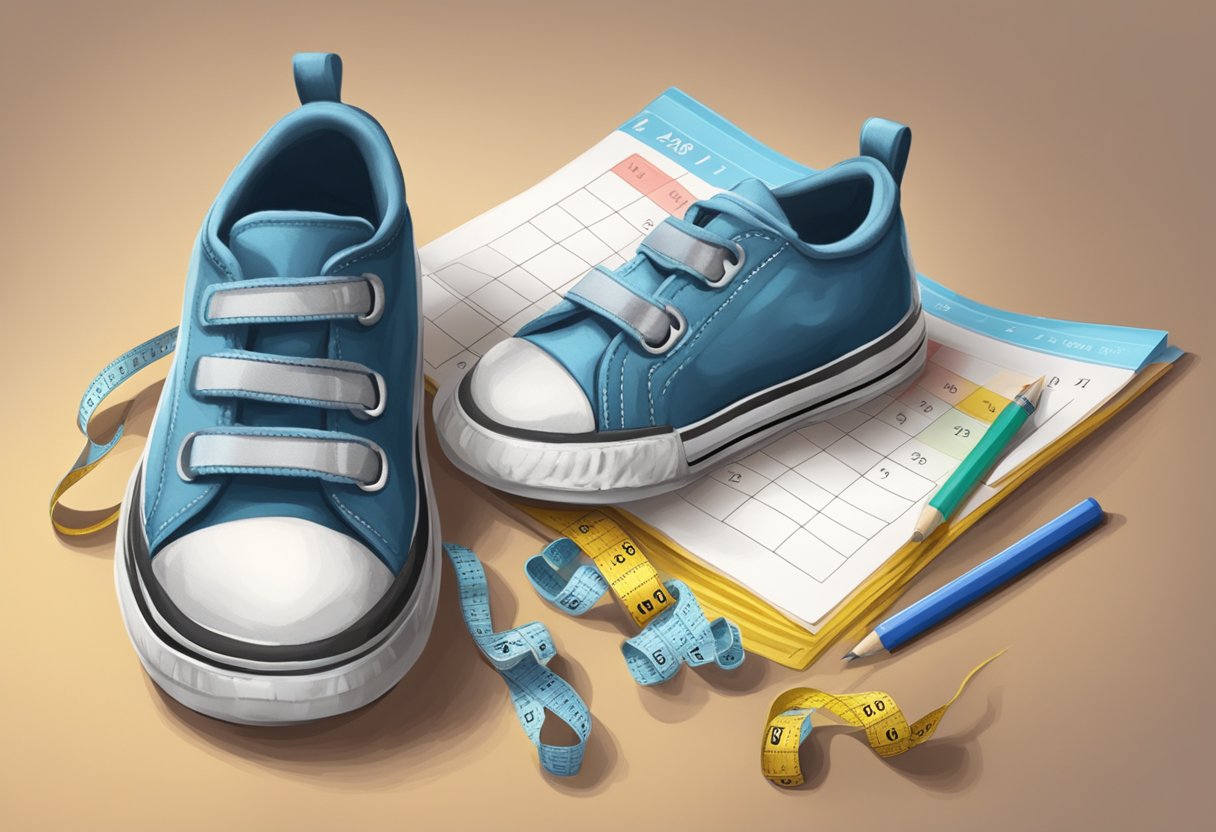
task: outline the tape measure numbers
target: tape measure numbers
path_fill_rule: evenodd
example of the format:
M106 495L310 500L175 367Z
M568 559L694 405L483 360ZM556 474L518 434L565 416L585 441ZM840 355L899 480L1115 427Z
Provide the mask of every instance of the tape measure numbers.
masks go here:
M981 669L1002 654L998 653L978 665L967 674L951 699L910 725L899 707L887 692L875 691L847 694L833 694L812 688L795 688L779 696L771 708L762 743L761 768L765 777L780 787L792 787L802 784L805 779L799 763L799 748L812 731L811 715L817 709L825 710L847 724L864 729L870 746L883 758L897 756L928 740L936 730L949 707L956 701L971 680Z
M562 529L561 534L575 542L584 553L589 556L610 587L639 627L644 627L654 618L674 604L654 568L641 552L640 548L619 525L599 511L591 511Z
M525 573L541 597L569 615L583 615L611 588L642 631L621 645L628 669L640 685L655 685L671 679L683 664L697 666L715 662L725 669L735 669L745 658L739 628L722 617L710 623L689 587L677 579L664 583L635 542L612 519L598 511L590 511L572 522L554 523L567 535L548 544L542 552L525 563ZM584 554L592 563L582 563Z
M81 525L58 519L56 510L64 494L99 465L124 435L129 406L111 437L100 443L94 441L89 430L90 424L103 402L120 386L136 374L174 351L176 344L177 328L175 327L125 352L105 367L90 383L79 405L76 424L85 438L86 445L68 473L61 479L52 492L48 509L52 525L60 533L71 536L87 535L105 528L116 521L120 508L114 505L101 519Z
M444 543L444 550L452 563L458 583L461 608L466 625L479 649L508 686L518 719L526 734L537 748L540 762L545 770L557 776L572 776L579 771L592 724L589 709L572 686L545 665L557 654L551 636L544 624L533 622L497 633L493 630L489 602L489 593L484 570L476 555L466 547ZM543 743L540 735L548 711L567 724L576 734L578 742L567 747Z

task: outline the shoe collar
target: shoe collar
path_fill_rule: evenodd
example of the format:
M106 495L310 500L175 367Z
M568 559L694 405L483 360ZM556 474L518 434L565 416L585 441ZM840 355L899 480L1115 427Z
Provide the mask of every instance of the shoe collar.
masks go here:
M778 204L792 198L850 180L870 179L872 190L868 212L856 229L838 241L824 244L811 243L803 240L784 215L780 215L735 192L721 192L706 202L703 210L712 210L715 202L728 201L741 207L754 218L758 225L778 234L788 241L791 247L811 259L830 259L851 256L867 249L879 241L887 231L899 208L900 189L884 164L866 155L847 160L771 191Z
M204 223L201 242L209 257L230 277L240 276L241 268L227 245L233 225L245 215L277 206L259 205L250 201L253 194L263 187L265 175L284 153L304 140L328 132L340 134L351 142L366 168L372 191L372 216L364 216L376 229L367 241L335 253L328 259L320 273L329 274L348 261L387 246L397 235L407 214L402 173L387 136L378 123L362 110L345 104L327 101L316 101L301 106L278 121L243 159L223 186Z

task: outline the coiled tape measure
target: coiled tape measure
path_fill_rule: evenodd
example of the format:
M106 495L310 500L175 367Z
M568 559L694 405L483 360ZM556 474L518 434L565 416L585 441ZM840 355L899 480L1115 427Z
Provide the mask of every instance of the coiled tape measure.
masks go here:
M1001 655L997 653L975 667L965 676L952 698L910 725L899 707L887 692L875 691L847 694L833 694L812 688L795 688L779 696L771 708L762 743L761 768L764 776L778 786L793 787L805 781L798 758L799 748L812 731L811 714L821 708L849 725L864 729L870 746L883 758L897 756L925 742L933 735L949 707L956 701L971 680L981 669Z
M722 617L709 622L690 589L683 582L673 579L664 583L639 547L619 525L600 511L591 511L560 527L564 536L550 543L542 552L525 562L525 573L540 596L567 614L578 616L586 612L610 589L642 630L620 646L630 673L640 685L651 686L672 679L682 665L698 666L713 663L729 671L739 667L745 656L738 627Z
M476 555L465 547L444 543L444 550L451 561L458 581L461 608L466 625L482 653L507 684L518 719L526 734L537 748L540 762L545 770L557 776L572 776L579 771L592 724L589 709L571 685L545 666L557 654L551 635L543 624L535 621L510 630L494 632L491 619L488 588L484 571ZM544 743L540 736L547 711L566 723L576 734L578 742L567 747Z

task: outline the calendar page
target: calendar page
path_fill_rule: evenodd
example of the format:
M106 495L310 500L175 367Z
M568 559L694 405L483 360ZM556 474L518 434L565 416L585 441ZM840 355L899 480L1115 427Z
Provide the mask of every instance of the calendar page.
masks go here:
M1010 473L1084 420L1133 378L1140 367L1166 348L1164 332L1032 318L986 307L921 277L922 302L928 314L929 359L924 373L906 388L787 435L673 493L619 507L815 631L818 622L908 541L921 508L1023 386L1043 375L1048 381L1040 405L1013 447L953 519L959 520L994 496ZM678 90L669 90L600 143L531 189L422 248L425 361L427 376L440 385L553 304L595 264L616 267L632 258L640 239L667 216L681 216L690 204L751 176L778 186L810 171L781 156Z

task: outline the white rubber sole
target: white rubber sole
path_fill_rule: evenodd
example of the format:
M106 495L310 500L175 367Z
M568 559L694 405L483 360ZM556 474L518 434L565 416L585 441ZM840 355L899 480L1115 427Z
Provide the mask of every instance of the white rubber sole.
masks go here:
M919 307L890 331L829 365L754 394L694 424L666 431L643 432L615 440L605 431L603 441L546 441L499 431L467 412L458 393L463 376L450 379L437 393L434 408L437 435L446 454L460 470L497 489L527 498L578 504L619 503L656 496L682 487L716 466L735 460L786 434L851 409L910 382L922 371L928 354L924 313Z
M118 527L115 560L115 582L124 624L141 663L154 682L171 697L191 709L212 717L239 724L290 724L320 719L354 710L377 699L393 687L415 663L427 643L438 602L441 570L440 541L437 512L430 504L430 533L423 571L407 605L373 648L361 648L359 657L338 666L314 672L301 664L289 672L279 671L272 675L234 666L256 662L219 656L174 634L175 643L160 637L136 601L123 548L130 519L127 509L140 474L138 467L131 479ZM162 618L154 623L163 632L171 629ZM220 667L195 656L204 656L228 666ZM152 609L150 599L144 596L144 609ZM182 645L195 655L183 653Z

